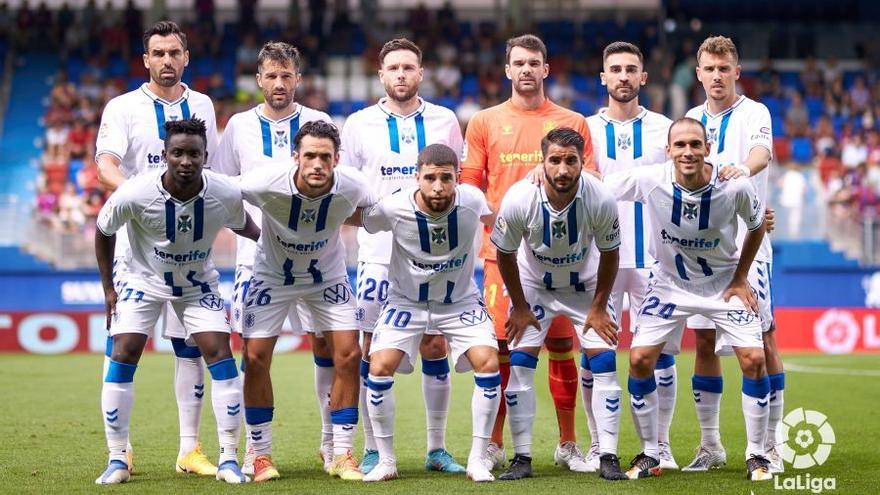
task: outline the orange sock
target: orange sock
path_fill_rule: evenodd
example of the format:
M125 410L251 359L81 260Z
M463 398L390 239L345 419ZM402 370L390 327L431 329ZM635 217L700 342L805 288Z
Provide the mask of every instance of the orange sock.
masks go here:
M549 352L548 375L549 388L555 405L560 436L560 443L571 441L576 441L574 412L578 386L579 374L573 358L574 353L570 350L565 352Z
M494 425L490 441L501 447L504 445L503 440L503 434L506 415L506 404L503 396L499 406L498 414ZM510 373L510 357L508 352L503 353L499 352L499 370L502 382L501 387L502 391L506 390L509 381Z

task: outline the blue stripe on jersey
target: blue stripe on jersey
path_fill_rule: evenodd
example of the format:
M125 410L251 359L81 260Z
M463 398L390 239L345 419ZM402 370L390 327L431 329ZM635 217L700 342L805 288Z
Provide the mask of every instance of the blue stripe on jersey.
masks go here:
M548 290L553 290L552 284L553 286L552 274L549 272L545 272L543 278L543 282Z
M389 115L387 123L389 134L390 148L392 152L396 153L400 153L400 147L398 129L397 120L395 116Z
M450 213L447 218L448 228L448 235L449 249L450 251L456 248L458 245L457 206Z
M643 152L642 139L642 119L638 119L633 122L634 144L633 158L637 159L641 157Z
M614 127L613 123L609 122L605 125L606 142L606 146L607 158L616 160L616 147Z
M328 194L321 202L319 206L316 223L316 232L323 231L326 227L326 225L329 209L330 204L334 195Z
M673 184L673 196L672 213L671 220L674 225L680 226L680 220L682 205L682 194L680 189Z
M421 250L426 253L430 253L431 251L427 218L421 212L415 211L415 214L418 227L419 234L420 246Z
M204 226L204 199L200 197L196 199L194 206L194 229L193 240L198 241L202 239Z
M452 302L452 294L454 290L455 287L455 283L451 281L447 281L446 284L446 292L445 297L443 303L446 304L451 304Z
M634 250L635 252L635 260L636 268L645 268L644 251L644 235L643 204L639 202L634 202L634 220L635 242Z
M298 229L298 221L302 205L302 199L294 194L291 198L291 204L288 225L289 228L295 231Z
M182 296L182 287L174 285L174 281L173 272L164 272L164 277L166 285L172 289L172 295L176 297Z
M165 203L165 220L166 224L165 228L166 232L166 237L171 243L175 242L176 226L176 220L175 205L173 201L169 199Z
M545 203L542 203L543 231L543 244L549 247L551 246L551 233L550 216L549 211Z
M577 203L573 202L569 209L567 214L568 234L569 246L573 245L577 242L578 236L577 208Z
M312 259L309 266L307 270L311 275L313 279L313 283L319 283L323 282L322 271L318 270L316 266L319 261L318 259Z
M731 116L733 112L731 110L723 117L720 126L716 153L723 153L725 146L725 136L727 127Z
M292 270L293 270L293 261L289 258L284 261L282 268L284 277L285 278L284 283L285 286L293 285L295 281Z
M570 272L570 285L574 287L576 292L585 292L585 284L579 281L579 272Z
M425 127L424 122L423 114L419 114L414 117L417 137L418 150L421 151L427 146L426 141Z
M263 154L268 157L272 157L273 155L271 128L269 122L259 118L260 124L263 150Z
M429 284L430 283L426 282L425 283L421 283L419 286L419 297L418 301L421 302L426 302L428 299L429 288Z
M677 270L679 275L682 280L689 280L686 271L683 258L681 254L675 254L675 262Z
M160 140L165 140L165 119L164 108L162 104L158 101L154 101L154 106L157 124L158 130L158 135Z
M294 138L298 132L300 127L300 115L296 115L295 117L290 120L290 137L291 156L294 150Z
M185 100L182 100L180 105L182 114L182 119L187 120L185 119L190 119L191 115L190 113L190 109L188 104L188 100L184 99Z
M699 221L699 225L697 229L702 230L708 229L709 225L710 212L710 208L712 193L712 188L711 188L705 192L701 195L700 204Z
M708 119L707 114L703 111L700 120L701 124L705 127L707 124Z

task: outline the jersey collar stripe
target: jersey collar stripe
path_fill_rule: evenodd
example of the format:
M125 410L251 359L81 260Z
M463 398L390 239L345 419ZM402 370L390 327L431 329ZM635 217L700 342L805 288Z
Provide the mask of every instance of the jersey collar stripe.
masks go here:
M454 207L450 213L447 219L448 225L448 234L449 250L451 251L457 248L458 242L457 207Z
M415 214L419 233L420 247L423 252L430 254L431 251L428 225L426 216L419 211L415 211Z
M426 146L425 126L424 121L424 116L420 113L414 119L416 128L418 149L419 151L423 150Z
M268 157L272 157L273 153L271 137L271 128L269 122L260 118L261 136L262 138L263 154Z
M162 104L158 101L154 101L154 107L157 123L159 137L160 141L165 139L165 119L164 108Z
M184 99L180 104L181 108L182 116L183 120L190 119L191 114L190 113L190 109L188 103L188 101Z
M643 150L642 141L642 119L638 119L633 122L633 141L634 139L633 147L633 158L637 159L642 157Z
M452 295L454 291L455 285L455 283L451 281L447 281L446 284L446 292L444 300L444 304L450 304L453 302L452 299Z
M198 241L203 238L204 222L204 198L198 197L194 204L194 229L193 240Z
M732 112L729 112L722 117L721 123L719 131L718 142L718 148L717 153L723 153L725 146L725 139L726 131Z
M395 153L400 153L400 147L397 120L393 115L389 115L387 119L387 123L389 135L390 147L391 151Z
M680 220L682 205L682 194L680 189L673 184L673 196L672 213L671 220L674 225L680 226Z
M429 290L429 284L430 283L426 282L419 285L419 302L425 302L428 300Z
M607 154L607 158L614 160L616 160L616 147L614 127L613 123L609 122L605 126L606 146Z
M170 199L169 199L165 201L165 205L166 237L171 243L175 242L176 233L176 229L175 220L176 219L175 206L174 202Z
M547 246L547 247L551 247L551 227L550 214L545 203L542 203L543 231L543 244Z
M319 206L319 208L316 223L316 232L322 231L326 228L326 224L328 215L329 207L333 198L333 194L329 194L323 198Z
M634 248L635 252L635 260L636 268L645 268L644 251L644 231L643 208L643 204L639 202L634 202L634 220L635 240L635 244Z
M709 225L710 211L710 207L712 194L712 190L711 188L705 192L701 196L700 202L699 223L699 230L703 230L708 229Z
M577 208L577 204L575 201L570 207L567 213L568 233L569 246L573 245L577 242L578 236Z
M298 221L300 214L302 206L302 201L300 197L293 195L291 199L291 205L289 218L288 225L289 228L295 231L298 229Z
M576 292L585 292L586 288L584 283L580 282L579 277L579 272L570 272L570 285L574 287Z

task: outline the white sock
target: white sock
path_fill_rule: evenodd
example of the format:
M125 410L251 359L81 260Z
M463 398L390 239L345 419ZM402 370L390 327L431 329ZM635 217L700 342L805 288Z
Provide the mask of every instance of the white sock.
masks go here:
M184 456L197 447L204 392L204 366L202 357L199 353L199 357L192 358L186 357L175 357L175 371L174 378L175 392L178 408L180 433L179 456Z
M105 428L105 434L109 452L109 460L118 460L127 464L127 447L130 424L130 420L134 397L133 377L137 366L130 364L111 361L107 363L107 371L103 382L101 398L102 415Z
M105 348L105 355L103 361L102 376L102 382L107 373L111 359L112 354L113 342L113 338L108 334L106 341ZM126 439L126 451L132 451L132 447L129 439ZM114 260L114 267L116 263Z
M506 402L511 434L513 441L515 454L531 456L531 452L533 425L536 409L536 399L534 387L534 376L538 358L521 351L512 351L510 355L510 377L508 386L504 393Z
M768 425L768 430L766 442L768 449L776 444L776 431L784 413L784 373L769 375L771 386Z
M422 358L422 388L426 411L427 447L428 452L439 449L445 449L446 428L451 388L451 381L449 375L450 370L447 356L437 359L428 359Z
M322 421L322 428L321 445L332 444L333 436L333 430L330 415L330 395L335 374L332 358L321 358L315 355L315 368L314 375L316 396L318 403Z
M594 388L594 380L593 375L589 367L589 361L586 355L582 353L581 357L580 378L580 385L582 401L586 415L591 438L591 443L598 443L598 432L596 423L592 409L592 396Z
M254 451L255 455L272 455L272 424L274 413L274 407L251 407L245 406L246 431L247 435L247 446L252 447Z
M617 450L621 409L620 405L621 392L616 373L616 357L614 351L606 351L590 358L590 367L592 371L594 380L592 410L598 430L599 449L601 454L617 454Z
M368 380L369 362L361 359L360 366L360 373L361 377L359 393L360 412L363 416L364 450L378 450L374 436L373 431L372 423L370 419L368 405L369 403L367 399L368 395L367 380Z
M719 376L703 376L693 375L692 380L693 392L697 416L701 431L701 445L707 447L721 447L720 426L720 405L723 388L723 379Z
M396 407L394 394L392 388L394 382L392 377L368 375L368 405L370 420L372 424L374 436L381 460L388 458L394 459L393 440Z
M754 380L743 376L742 405L745 421L747 442L746 459L753 455L766 456L765 448L769 415L769 404L770 382L767 376Z
M233 358L227 358L208 365L212 380L211 395L213 409L217 424L217 429L220 451L218 466L227 461L237 461L238 444L240 438L242 403L242 385L235 362Z
M656 391L656 384L653 374L647 378L643 379L629 378L628 383L628 390L631 396L631 411L636 430L642 444L642 449L645 454L655 459L659 459L658 432L658 395Z
M657 391L659 399L658 434L659 442L670 443L669 436L669 432L676 404L677 386L677 370L673 356L665 354L661 354L656 368L654 372L656 382L658 386Z
M475 386L472 398L472 446L470 451L468 465L473 460L479 459L483 454L488 446L492 431L497 415L501 399L501 377L499 372L492 373L474 373Z

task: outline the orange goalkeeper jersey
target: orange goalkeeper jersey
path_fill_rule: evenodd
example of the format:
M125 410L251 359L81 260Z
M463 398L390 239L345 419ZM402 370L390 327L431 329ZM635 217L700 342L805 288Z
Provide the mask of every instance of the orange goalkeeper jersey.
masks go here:
M546 99L540 108L533 110L517 109L510 100L477 113L471 118L466 131L466 156L461 167L461 182L474 185L485 191L490 208L496 213L503 197L509 187L526 176L532 169L543 161L540 143L544 136L551 130L558 127L571 127L585 138L585 167L595 169L590 133L584 116L555 104ZM490 228L485 226L480 256L488 260L496 260L495 249L489 239Z

